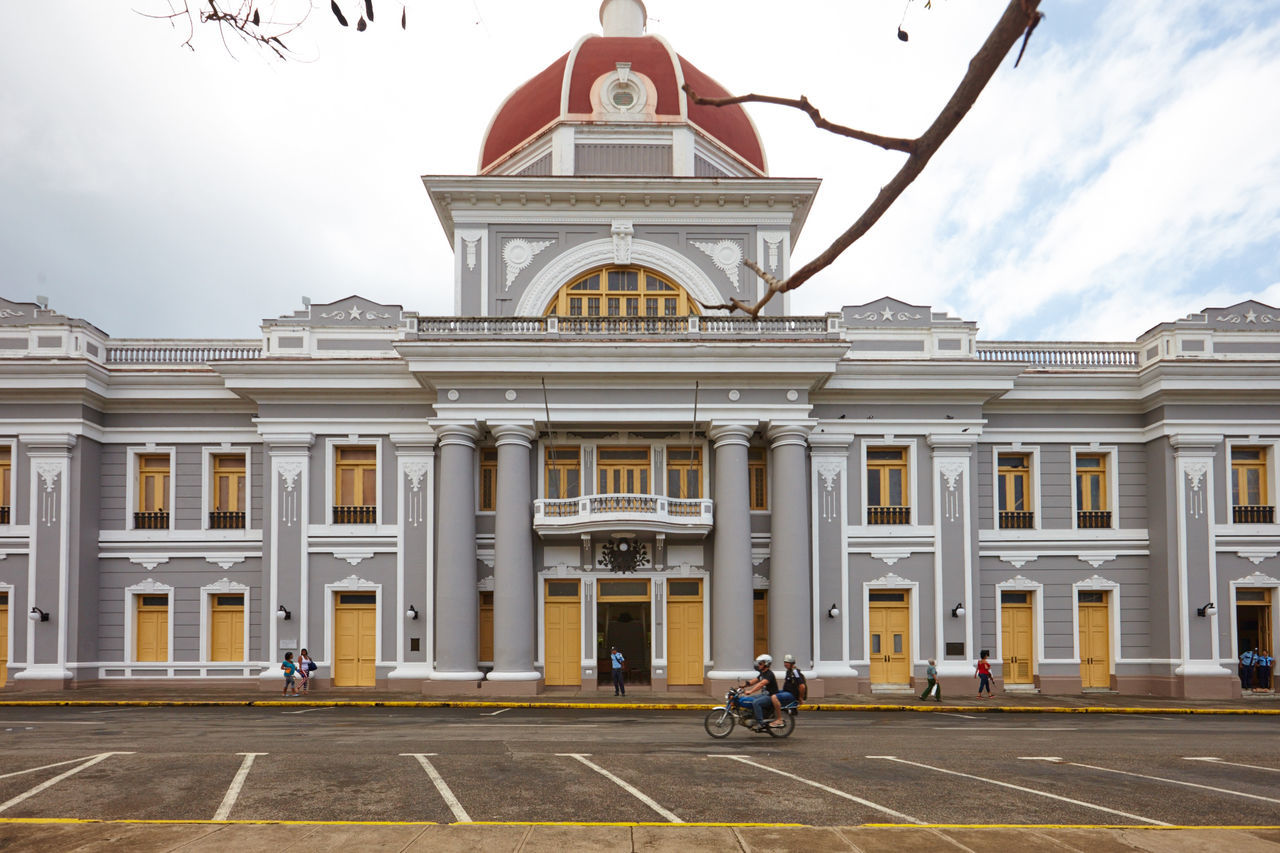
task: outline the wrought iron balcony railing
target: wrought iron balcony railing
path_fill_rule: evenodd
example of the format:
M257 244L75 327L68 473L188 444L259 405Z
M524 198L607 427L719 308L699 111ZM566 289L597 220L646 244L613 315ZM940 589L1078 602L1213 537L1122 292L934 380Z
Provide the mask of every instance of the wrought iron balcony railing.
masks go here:
M333 524L376 524L377 508L375 504L366 506L333 506Z
M1030 529L1034 528L1035 513L1032 511L1001 511L998 513L999 519L999 527L1002 529Z
M234 511L211 511L209 514L209 529L244 529L246 525L246 513Z
M162 511L134 512L134 529L145 530L167 530L170 526L170 515L168 511Z
M869 506L867 510L867 525L909 525L911 521L911 506Z
M1077 528L1082 529L1103 529L1112 527L1112 515L1111 511L1104 511L1097 510L1093 511L1077 511Z
M1275 507L1262 505L1236 505L1232 507L1233 513L1233 522L1237 524L1271 524L1275 522Z

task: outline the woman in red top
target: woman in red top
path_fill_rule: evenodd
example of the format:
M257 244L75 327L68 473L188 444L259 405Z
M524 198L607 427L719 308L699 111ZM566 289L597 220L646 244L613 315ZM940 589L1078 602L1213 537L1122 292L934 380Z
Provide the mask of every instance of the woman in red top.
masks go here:
M980 681L977 698L982 699L984 689L986 692L986 698L991 698L991 667L987 659L987 652L984 651L977 665L975 675Z

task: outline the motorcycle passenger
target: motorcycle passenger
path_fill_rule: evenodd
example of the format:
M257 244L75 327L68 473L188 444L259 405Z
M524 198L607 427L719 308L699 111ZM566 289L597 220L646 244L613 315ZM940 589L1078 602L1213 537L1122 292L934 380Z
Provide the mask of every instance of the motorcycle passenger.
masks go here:
M781 721L782 706L792 702L803 703L807 695L807 683L804 675L796 666L796 661L793 655L787 653L783 659L786 674L782 688L772 697L775 710L775 717Z
M751 703L756 722L754 727L756 731L764 729L764 706L773 701L773 697L778 691L777 680L771 669L773 659L767 654L762 654L755 659L755 666L758 676L746 684L742 701Z

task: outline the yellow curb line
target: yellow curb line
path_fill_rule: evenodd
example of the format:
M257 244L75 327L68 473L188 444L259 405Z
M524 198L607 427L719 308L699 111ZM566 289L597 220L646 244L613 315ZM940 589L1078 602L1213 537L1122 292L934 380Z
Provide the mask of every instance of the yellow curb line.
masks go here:
M1016 824L934 823L930 824L874 823L843 825L816 825L795 823L745 822L692 822L684 823L627 821L474 821L447 823L428 821L378 821L238 819L234 820L174 819L4 818L0 818L0 825L80 825L91 824L114 825L281 826L364 826L373 827L396 826L419 827L438 826L449 827L486 826L528 827L532 826L587 827L614 826L618 827L775 828L952 829L1001 829L1024 830L1065 829L1173 831L1181 830L1280 830L1280 825L1188 825L1158 826L1123 824Z
M718 703L611 703L589 702L512 702L465 700L313 700L302 702L283 700L60 700L0 700L0 707L375 707L487 709L494 708L568 710L624 710L628 711L661 710L705 711L723 706ZM805 705L801 710L809 712L1023 713L1173 715L1280 715L1280 709L1218 708L1091 706L1078 707L1058 706L939 705L927 706L888 704L815 703Z

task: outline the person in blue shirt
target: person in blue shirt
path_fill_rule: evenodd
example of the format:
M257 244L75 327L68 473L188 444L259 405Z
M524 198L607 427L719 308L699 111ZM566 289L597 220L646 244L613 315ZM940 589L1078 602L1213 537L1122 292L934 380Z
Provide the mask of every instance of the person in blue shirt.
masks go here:
M284 673L285 683L282 692L282 696L286 695L299 696L298 689L296 685L295 677L297 672L297 667L293 660L293 652L287 652L281 665L281 669Z
M1254 682L1255 686L1254 690L1266 690L1272 688L1272 679L1274 659L1273 656L1265 652L1259 652L1255 650L1256 677Z
M1253 677L1254 652L1251 650L1245 650L1240 656L1239 661L1238 674L1240 679L1242 690L1249 691L1252 687Z
M611 660L613 685L615 692L614 696L625 696L624 672L623 667L626 660L616 645L611 648Z

